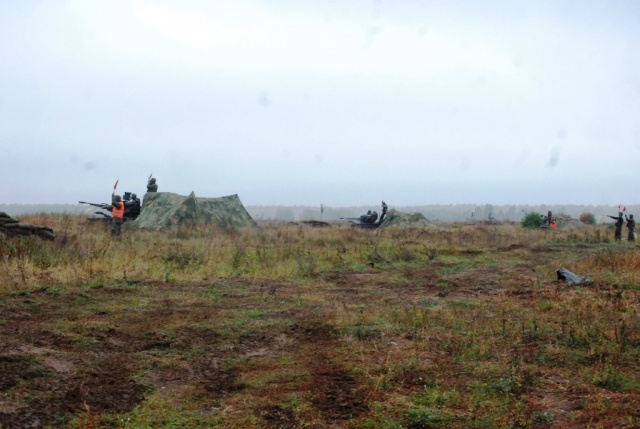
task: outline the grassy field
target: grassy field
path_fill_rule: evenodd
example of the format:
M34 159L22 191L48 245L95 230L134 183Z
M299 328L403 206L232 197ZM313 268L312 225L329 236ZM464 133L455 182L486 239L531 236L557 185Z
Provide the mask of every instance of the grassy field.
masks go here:
M81 216L34 215L20 220L54 228L58 238L51 243L34 238L0 238L0 428L475 428L636 428L640 426L640 247L628 242L612 242L613 230L603 225L551 230L521 228L519 224L483 225L450 224L424 229L360 230L337 224L328 229L286 224L263 224L260 233L192 229L165 233L126 230L121 239L111 239L104 225L88 222ZM587 283L570 285L556 280L556 270L562 267L592 279Z

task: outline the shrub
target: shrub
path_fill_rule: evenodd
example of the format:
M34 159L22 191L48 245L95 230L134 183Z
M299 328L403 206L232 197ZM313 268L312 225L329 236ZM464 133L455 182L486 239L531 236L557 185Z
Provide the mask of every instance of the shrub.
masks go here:
M525 228L538 228L544 225L545 221L542 215L536 212L530 212L525 215L521 222L521 226Z
M583 223L585 224L592 225L596 224L596 219L594 213L585 212L581 214L580 215L579 220Z

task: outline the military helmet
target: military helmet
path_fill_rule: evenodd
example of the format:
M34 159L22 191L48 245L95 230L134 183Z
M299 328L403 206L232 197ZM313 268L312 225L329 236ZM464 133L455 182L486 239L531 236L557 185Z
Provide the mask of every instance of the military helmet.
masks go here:
M131 196L131 198L136 199L137 197L138 196L134 193L132 193Z

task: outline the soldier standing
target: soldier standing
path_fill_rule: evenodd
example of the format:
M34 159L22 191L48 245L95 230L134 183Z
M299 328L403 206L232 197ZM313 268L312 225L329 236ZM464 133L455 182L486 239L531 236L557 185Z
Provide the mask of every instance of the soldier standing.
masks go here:
M635 241L635 221L632 214L627 217L625 214L625 218L627 222L628 234L628 241Z
M125 203L125 216L134 220L139 216L141 209L141 202L135 193L131 193L131 200Z
M124 221L125 204L122 199L119 195L112 194L112 204L102 206L103 209L107 210L111 210L112 215L111 224L111 236L119 236L121 233L121 226Z
M386 216L387 210L388 212L388 207L385 201L383 200L381 203L382 209L381 214L379 220L381 224L384 220Z
M622 227L624 223L623 217L623 213L619 211L618 217L609 215L607 216L615 220L616 220L615 227L615 231L614 238L617 242L621 240Z

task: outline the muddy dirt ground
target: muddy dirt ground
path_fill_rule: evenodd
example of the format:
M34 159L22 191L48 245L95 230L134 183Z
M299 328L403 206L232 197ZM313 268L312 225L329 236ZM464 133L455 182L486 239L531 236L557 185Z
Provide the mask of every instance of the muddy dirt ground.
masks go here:
M336 314L363 311L368 305L409 307L451 300L475 300L507 296L524 302L541 293L553 297L561 287L550 273L542 279L530 266L474 267L443 275L443 266L435 263L421 268L392 273L379 271L323 273L319 278L298 283L253 279L221 279L194 285L130 283L58 288L49 285L26 293L16 293L0 303L0 428L67 427L74 417L82 416L90 422L91 415L125 416L152 395L191 412L232 417L244 414L243 421L257 428L308 428L349 427L351 421L374 415L373 404L392 403L394 396L420 391L428 374L422 370L406 371L393 376L394 387L386 390L375 384L378 374L353 371L360 360L363 368L380 368L393 353L393 347L411 342L411 337L385 337L379 349L362 354L356 344L337 331L334 322ZM586 427L580 411L591 392L572 386L568 380L551 372L537 375L543 379L536 392L541 411L555 414L554 422L531 424L527 427ZM610 394L608 399L637 423L638 393ZM120 427L116 419L101 421L100 427ZM516 247L499 251L524 251ZM605 289L611 285L594 285Z

